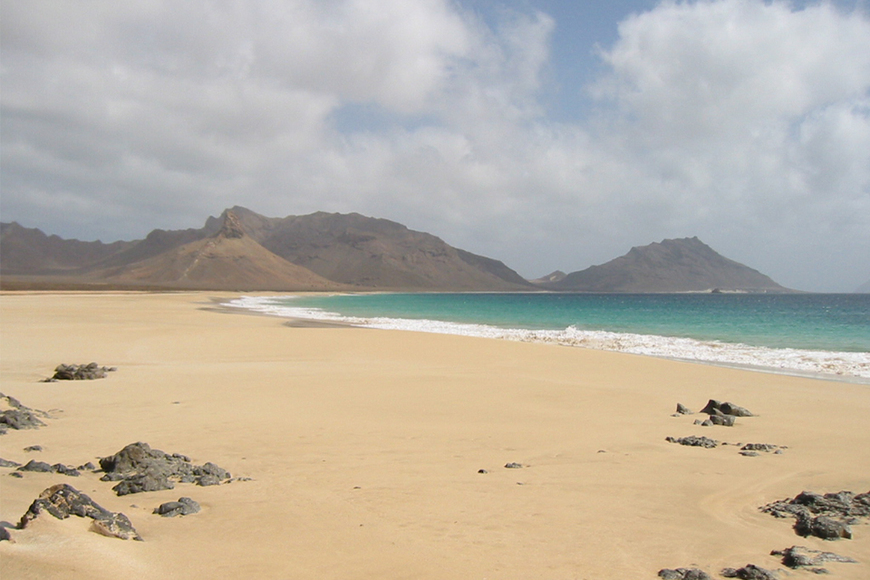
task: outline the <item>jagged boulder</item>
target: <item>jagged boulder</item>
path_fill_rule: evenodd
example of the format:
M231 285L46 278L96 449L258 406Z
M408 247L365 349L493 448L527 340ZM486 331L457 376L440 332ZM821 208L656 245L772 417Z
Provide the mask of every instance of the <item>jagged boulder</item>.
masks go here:
M711 439L706 437L690 436L679 438L668 436L665 440L672 443L676 443L687 446L695 446L707 448L714 448L719 445L719 441Z
M108 481L120 481L113 489L120 495L174 488L174 482L183 483L195 483L202 486L221 484L231 479L231 473L213 463L209 462L201 466L194 465L189 457L177 453L168 454L150 447L147 443L137 442L126 446L116 454L99 459L100 466L105 473L101 480Z
M719 573L726 578L738 578L742 580L778 580L777 572L760 567L753 564L747 564L746 566L737 569L733 568L725 568Z
M153 513L166 517L171 517L188 515L198 513L201 509L200 505L195 501L188 497L181 497L177 501L164 503L154 509Z
M22 517L18 525L19 529L24 529L33 521L45 513L59 519L66 519L72 515L94 519L93 529L101 534L126 540L130 539L142 541L141 536L136 532L127 516L119 512L112 512L98 505L87 495L66 484L58 484L43 491L38 499L34 501Z
M73 365L61 364L56 367L54 375L50 378L43 382L52 382L64 380L93 380L107 377L107 373L117 371L115 367L100 366L95 362L79 365L71 364Z
M678 568L676 569L663 569L658 571L658 576L664 580L712 580L711 576L704 571L697 568Z
M28 429L36 429L46 425L39 419L48 417L48 414L37 409L33 409L21 404L18 400L13 397L0 393L0 434L6 433L9 428L17 430Z
M799 535L806 536L811 535L826 539L852 538L850 525L860 523L863 519L870 518L870 493L856 494L849 491L842 491L835 493L821 494L805 491L792 498L773 502L758 509L777 518L796 518L794 529Z
M712 399L710 399L705 407L700 412L712 415L718 412L724 415L743 417L749 417L754 416L749 410L729 402L722 402Z
M852 558L838 555L834 553L810 549L803 546L793 546L784 550L773 550L770 555L782 556L782 564L793 569L815 567L827 562L850 563L858 563ZM811 571L818 573L828 573L824 568L817 568Z

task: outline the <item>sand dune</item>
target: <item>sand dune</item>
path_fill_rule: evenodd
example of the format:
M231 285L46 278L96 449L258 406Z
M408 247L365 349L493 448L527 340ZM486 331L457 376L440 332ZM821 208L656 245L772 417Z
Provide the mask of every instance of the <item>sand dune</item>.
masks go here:
M0 519L14 524L43 489L65 481L108 509L128 515L145 542L122 541L89 532L86 520L43 518L25 530L11 530L15 543L0 542L0 574L4 578L505 578L654 578L663 567L697 566L715 575L724 566L782 567L768 552L798 544L851 556L861 564L828 564L833 578L862 579L870 575L870 524L853 526L854 539L831 542L795 536L790 522L759 513L758 506L804 491L870 491L870 391L866 385L806 379L564 347L367 329L287 327L277 318L228 314L210 309L215 293L130 294L6 294L1 297L0 390L29 406L53 412L45 428L2 434L0 457L22 463L32 459L76 465L112 454L134 441L190 456L195 463L213 462L249 480L205 488L183 483L170 490L118 497L92 472L77 478L29 472L17 480L0 468ZM731 428L693 426L696 416L670 417L678 401L699 410L709 398L733 401L757 413ZM733 445L706 449L671 444L664 437L693 434L731 442L763 442L789 446L782 455L740 456ZM119 367L108 379L40 384L57 364L91 362ZM203 506L200 514L170 519L150 514L154 506L189 495ZM523 463L522 469L504 469L506 462ZM22 451L38 443L42 452ZM816 577L801 570L794 578Z

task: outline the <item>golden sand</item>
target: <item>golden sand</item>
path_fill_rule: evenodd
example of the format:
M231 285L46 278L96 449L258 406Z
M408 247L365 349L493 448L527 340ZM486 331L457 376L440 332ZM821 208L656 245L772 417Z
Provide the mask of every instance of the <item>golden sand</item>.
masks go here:
M792 522L758 512L758 506L805 491L870 491L870 386L785 376L582 349L475 338L351 328L288 327L279 318L227 314L210 308L216 293L120 294L4 294L0 300L0 391L53 415L40 430L11 431L0 437L0 457L22 463L30 459L76 465L112 454L133 441L190 456L194 463L213 462L248 480L204 488L182 483L172 490L117 497L95 472L76 477L28 472L19 480L0 468L0 520L15 523L44 488L68 482L108 509L127 514L145 542L124 541L90 532L88 520L42 517L25 530L11 530L15 543L0 542L0 578L33 578L530 579L654 579L658 569L697 566L717 577L719 569L752 563L772 570L783 566L768 552L797 544L856 558L860 564L827 564L835 579L870 578L870 524L853 526L854 539L831 542L795 536ZM729 428L694 426L695 415L672 417L677 401L697 411L711 398L734 402L758 414ZM691 448L664 441L693 433L732 443L770 443L789 447L780 455L740 456L737 447ZM59 363L92 362L119 368L105 380L41 383ZM158 504L187 495L203 505L200 514L164 519L151 513ZM504 469L507 462L522 463L522 469ZM38 443L43 452L22 451ZM794 578L816 577L802 570Z

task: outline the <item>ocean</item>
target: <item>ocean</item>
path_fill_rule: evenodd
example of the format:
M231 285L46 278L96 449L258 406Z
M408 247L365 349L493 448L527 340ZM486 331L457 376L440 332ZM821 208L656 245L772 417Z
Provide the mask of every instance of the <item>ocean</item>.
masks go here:
M229 305L280 316L341 322L364 327L432 332L565 345L727 365L754 367L760 370L870 382L870 294L586 294L564 293L380 293L307 296L241 297Z

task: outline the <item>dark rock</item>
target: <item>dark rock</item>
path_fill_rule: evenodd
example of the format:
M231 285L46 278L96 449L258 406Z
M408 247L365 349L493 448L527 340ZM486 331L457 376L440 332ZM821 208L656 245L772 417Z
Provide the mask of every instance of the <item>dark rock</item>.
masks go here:
M194 465L188 456L177 454L168 454L150 447L147 443L138 442L128 445L116 454L99 459L100 466L106 473L101 479L108 481L121 481L113 488L119 495L164 489L173 489L174 482L185 483L196 483L200 485L216 485L231 479L230 473L210 461L201 466Z
M477 473L482 474L487 474L488 472L488 470L484 469L479 469Z
M95 361L90 363L81 365L74 365L60 364L55 370L55 374L46 382L52 382L62 380L92 380L106 377L108 372L112 372L117 369L114 367L99 366Z
M164 517L174 517L182 514L182 516L197 513L201 510L200 505L195 501L187 497L181 497L177 502L167 502L161 505L153 511L154 514L158 514Z
M41 445L34 445L26 447L22 450L25 452L39 452L43 451L43 449Z
M9 473L9 476L17 478L22 478L23 476L23 474L17 471L16 471Z
M754 457L758 456L760 454L754 451L740 451L739 454L743 456Z
M133 475L122 480L112 488L118 496L151 491L156 491L174 488L174 484L165 474L152 471L149 472Z
M775 501L758 509L777 518L796 518L794 528L797 534L804 536L812 535L826 539L851 538L850 524L857 524L870 517L870 493L857 494L847 491L833 493L821 494L805 491L790 499Z
M688 414L692 414L692 411L679 402L676 407L676 413L683 415Z
M818 566L826 562L853 563L858 563L854 559L829 552L825 552L811 549L801 546L793 546L787 549L779 551L775 550L771 552L771 555L782 556L782 564L794 569L803 567Z
M20 467L21 464L18 463L13 461L7 460L0 458L0 467L8 468L11 467Z
M749 410L729 402L725 402L723 403L713 399L710 399L705 407L699 412L713 415L719 413L724 415L746 417L754 416Z
M0 541L8 541L12 542L12 539L10 534L8 530L5 526L0 526Z
M28 463L18 468L18 471L48 472L53 472L54 470L52 466L48 463L34 460L30 460Z
M797 521L794 527L796 532L799 535L806 537L812 535L827 540L834 540L842 538L849 539L853 538L850 526L844 522L825 516L812 517L805 512L798 516Z
M762 568L752 564L748 564L740 569L728 568L723 569L720 574L727 578L739 578L742 580L778 580L777 572Z
M709 415L708 419L711 423L715 425L728 426L733 426L735 423L735 417L731 415L724 414L718 411L713 414Z
M658 571L658 576L664 580L712 580L711 576L702 570L695 568L678 568L676 569L663 569Z
M720 442L706 437L690 436L679 438L675 438L670 436L666 437L666 441L688 446L695 446L707 448L714 448L718 446Z
M727 402L720 404L719 409L723 414L732 416L743 417L748 417L755 416L749 410L743 407Z
M754 451L771 452L775 450L779 449L779 446L773 444L757 443L749 443L741 447L741 450L746 451Z
M514 469L523 468L523 465L519 463L513 462L511 462L506 464L505 463L504 467L510 469Z
M32 411L21 409L11 409L0 412L0 423L7 425L10 428L18 430L27 429L35 429L46 425Z
M94 471L96 470L96 466L92 463L88 462L84 464L77 467L76 469L80 471Z
M59 463L52 466L53 470L57 473L63 475L77 477L81 474L74 468Z
M19 524L19 529L24 529L34 520L45 512L59 519L65 519L73 515L94 519L94 530L105 535L126 539L142 540L128 519L124 514L111 512L97 504L87 495L66 484L59 484L46 489L32 504L22 517Z

